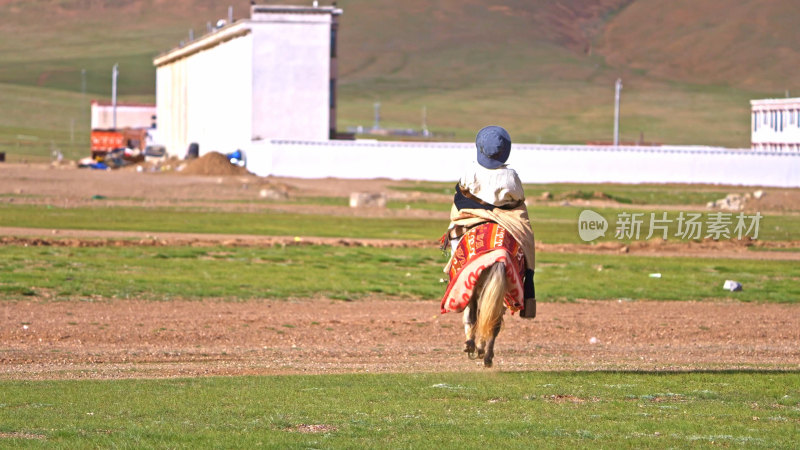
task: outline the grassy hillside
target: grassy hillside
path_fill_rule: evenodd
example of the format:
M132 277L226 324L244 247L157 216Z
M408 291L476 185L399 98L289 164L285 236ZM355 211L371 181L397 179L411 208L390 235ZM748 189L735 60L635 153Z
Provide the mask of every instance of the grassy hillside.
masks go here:
M794 95L800 95L800 80L797 76L797 69L800 65L800 10L797 2L740 0L734 1L709 1L675 0L668 2L653 0L640 0L635 2L610 21L602 37L599 49L611 65L629 67L657 78L699 83L728 85L757 90L769 90L775 95L783 96L784 90L795 91Z
M339 0L345 14L341 17L339 127L372 124L373 102L381 102L384 127L420 127L422 107L427 107L428 127L450 139L471 140L476 130L489 122L505 125L517 142L580 143L592 140L611 140L614 79L623 77L621 133L624 140L644 139L662 143L749 146L749 98L784 96L785 89L800 91L800 80L790 74L797 65L800 15L789 0L771 2L707 0L700 7L687 0L666 3L653 0L577 0L553 1L410 0L400 3L383 0ZM227 5L233 5L235 17L246 16L250 1L174 0L0 0L0 102L5 110L0 116L0 151L28 155L47 155L56 147L72 158L87 154L90 99L110 97L112 64L120 64L119 92L122 100L154 101L154 77L152 57L186 39L191 28L198 36L210 22L227 15Z

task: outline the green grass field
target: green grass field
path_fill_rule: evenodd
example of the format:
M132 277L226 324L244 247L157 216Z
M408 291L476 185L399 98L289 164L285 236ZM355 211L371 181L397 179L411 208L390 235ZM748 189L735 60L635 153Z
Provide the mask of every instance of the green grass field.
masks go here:
M154 300L220 298L235 300L262 298L280 299L325 297L348 300L370 296L438 301L444 288L442 268L446 260L437 249L392 249L313 246L280 246L268 248L116 247L87 248L6 246L0 257L0 294L7 299L38 297L54 301L87 298L125 299L129 298ZM726 259L645 257L625 255L582 255L538 252L535 284L539 301L606 300L712 300L731 299L736 301L794 303L800 301L800 268L794 261L759 261ZM736 279L745 286L745 291L732 293L722 290L726 279ZM650 273L660 273L662 278L650 278Z
M695 205L703 208L707 202L724 198L728 193L740 191L755 190L757 188L747 188L732 186L696 185L634 184L617 184L561 183L524 184L526 199L533 200L538 199L546 192L550 193L554 200L590 199L596 193L600 193L612 200L626 204L673 205ZM388 187L396 191L431 193L452 196L455 182L437 182L417 181L412 183Z
M240 448L583 448L702 447L793 448L800 438L800 373L760 372L635 373L596 372L590 373L541 372L537 373L488 373L243 377L155 380L88 381L0 381L0 446L95 448L99 447ZM320 433L300 433L315 424Z
M368 218L273 212L248 213L242 212L221 212L205 207L103 207L103 200L98 200L96 207L65 208L49 205L24 205L6 204L0 205L0 226L17 227L51 228L164 232L222 233L233 234L366 238L438 240L446 229L446 221L435 219ZM650 235L651 225L659 226L664 210L628 209L622 208L589 208L603 216L609 222L606 234L595 242L621 242L642 241ZM528 210L537 240L547 243L583 243L578 232L578 218L585 207L556 207L531 205ZM800 222L792 215L765 214L758 221L758 239L764 241L797 240L800 236ZM709 236L709 223L717 219L708 212L693 212L701 215L697 219L699 235L685 227L678 235L679 211L668 211L666 220L668 240L678 241L701 240ZM753 213L747 213L742 218L743 229L738 233L738 212L724 217L728 234L710 236L723 239L755 236ZM449 211L449 203L412 203L400 202L388 206L400 208L404 207ZM639 223L639 235L629 231L632 227L620 225L623 221L634 222L620 214L642 214L634 219ZM656 227L651 237L663 237L663 230ZM329 200L323 199L320 204L330 204Z

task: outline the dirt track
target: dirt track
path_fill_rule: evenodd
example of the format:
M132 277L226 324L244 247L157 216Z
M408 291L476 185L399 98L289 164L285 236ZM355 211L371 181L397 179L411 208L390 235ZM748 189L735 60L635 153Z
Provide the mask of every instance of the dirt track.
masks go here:
M159 233L98 230L75 230L63 229L53 230L34 228L0 227L0 245L88 247L173 246L234 246L238 247L259 246L293 245L365 246L383 248L434 248L439 245L436 241L351 238L337 238L311 237L181 233ZM644 242L635 242L629 245L617 242L607 242L594 245L536 243L536 250L542 252L589 254L631 254L645 256L719 258L763 260L781 260L800 261L800 252L786 252L768 251L772 249L800 248L800 241L772 242L716 241L692 242L671 242L652 240Z
M300 301L257 301L243 302L193 301L5 302L0 307L0 378L100 378L259 374L303 374L357 372L423 372L484 370L478 361L469 361L462 351L463 334L460 314L438 314L438 303L377 299L349 302L319 299ZM754 368L800 370L800 308L792 305L684 302L603 302L541 303L538 318L531 320L508 316L498 340L494 370L661 370ZM595 336L599 343L588 343Z

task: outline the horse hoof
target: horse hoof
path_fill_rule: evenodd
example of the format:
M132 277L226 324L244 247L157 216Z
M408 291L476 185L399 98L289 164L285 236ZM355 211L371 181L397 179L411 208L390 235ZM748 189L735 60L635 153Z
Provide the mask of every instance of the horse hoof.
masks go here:
M484 366L487 368L491 368L493 364L494 363L490 360L484 360Z
M485 350L483 349L478 349L477 352L478 357L483 357L485 353Z
M469 340L465 342L465 347L464 352L469 353L474 353L476 349L474 340Z
M467 355L469 359L474 359L476 358L475 353L475 347L474 342L470 341L467 341L466 344L464 351Z

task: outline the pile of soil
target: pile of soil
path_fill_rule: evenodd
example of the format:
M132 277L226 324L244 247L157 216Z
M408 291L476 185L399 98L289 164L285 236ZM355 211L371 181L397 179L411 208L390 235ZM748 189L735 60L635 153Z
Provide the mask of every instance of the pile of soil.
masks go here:
M209 152L201 157L188 163L187 165L180 173L187 175L205 175L228 176L240 176L250 174L245 168L231 164L228 158L223 154L216 152Z

